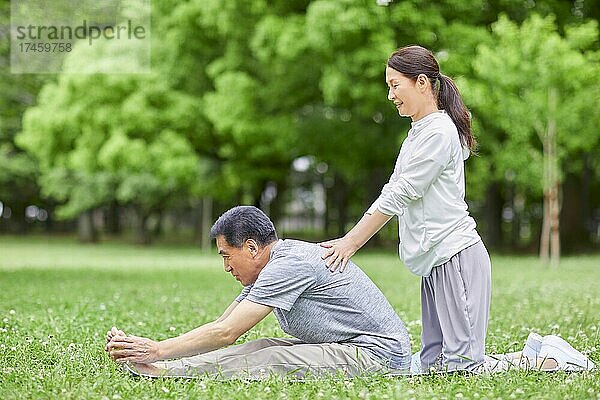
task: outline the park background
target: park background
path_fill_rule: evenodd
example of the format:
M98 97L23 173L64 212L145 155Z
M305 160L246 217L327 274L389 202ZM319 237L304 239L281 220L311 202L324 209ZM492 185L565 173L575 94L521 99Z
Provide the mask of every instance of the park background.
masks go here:
M230 393L208 382L190 389L179 383L129 383L104 357L98 346L105 326L120 323L138 333L163 339L218 316L238 290L234 283L223 284L208 233L211 223L225 210L237 204L254 204L269 214L282 236L318 241L343 235L363 214L387 180L409 125L388 101L384 73L386 59L395 48L416 43L433 50L444 74L454 78L468 107L479 146L466 163L467 203L494 261L494 297L489 342L493 351L515 350L530 328L563 335L599 362L600 255L600 90L599 1L499 0L392 1L381 7L376 0L178 0L151 1L152 72L145 74L96 74L90 59L107 64L124 62L106 46L97 54L73 51L64 62L79 74L10 74L10 1L0 1L0 297L3 397L145 396L147 392L167 396ZM325 386L282 386L278 383L257 384L231 397L279 397L270 391L282 391L292 397L455 397L479 397L468 386L483 386L492 396L598 398L600 390L596 376L511 376L507 378L423 378L426 382L358 381L354 388L334 381ZM398 227L393 220L369 243L359 260L406 322L418 349L418 281L405 271L395 255ZM281 333L272 319L247 338Z
M415 43L430 48L440 61L442 73L454 77L471 112L479 148L467 162L467 200L487 245L494 250L538 252L543 223L545 193L558 188L561 246L567 254L597 249L600 242L600 112L598 19L600 4L596 1L398 1L381 8L375 1L152 1L152 74L86 74L91 54L73 52L67 62L83 74L9 74L8 38L9 2L3 1L2 79L0 97L0 199L3 205L0 233L78 234L81 242L121 236L142 243L171 238L208 245L207 228L220 213L235 204L253 204L267 211L281 231L306 238L323 239L344 234L376 197L391 172L400 144L409 128L409 120L400 118L387 96L384 74L386 57L397 47ZM397 239L393 223L372 244L393 246ZM110 48L93 58L111 62Z

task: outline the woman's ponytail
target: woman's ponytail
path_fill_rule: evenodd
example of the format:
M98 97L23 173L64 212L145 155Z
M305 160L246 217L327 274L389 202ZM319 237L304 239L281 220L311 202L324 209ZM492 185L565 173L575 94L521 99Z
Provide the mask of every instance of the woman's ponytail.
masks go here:
M438 97L438 108L445 110L454 122L457 128L462 145L473 151L476 146L476 140L472 133L471 126L470 114L465 105L458 89L451 78L440 73L439 74L440 87Z

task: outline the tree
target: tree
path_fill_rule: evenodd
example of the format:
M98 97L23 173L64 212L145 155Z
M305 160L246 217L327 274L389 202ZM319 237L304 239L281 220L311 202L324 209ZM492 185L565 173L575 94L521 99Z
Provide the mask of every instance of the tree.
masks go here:
M41 205L40 192L37 184L38 170L34 159L16 146L14 142L14 136L21 128L21 117L25 109L35 103L37 93L44 82L49 80L50 76L10 74L10 2L0 2L0 58L0 172L0 200L3 204L5 218L9 213L9 208L11 217L2 219L2 229L12 230L22 233L26 231L25 210L27 206L34 204ZM47 208L47 203L42 205Z
M322 71L318 79L321 96L305 106L300 116L303 141L300 146L303 151L328 164L335 183L329 190L329 197L336 201L327 208L337 211L338 235L347 231L346 223L364 211L367 205L375 199L389 175L401 141L409 129L409 120L399 118L395 109L387 99L387 89L384 79L385 62L392 51L401 46L418 43L433 50L443 64L449 53L459 54L449 61L445 74L466 73L464 59L470 56L478 39L485 35L485 29L473 26L473 19L481 18L476 9L482 3L404 1L391 3L388 7L378 7L372 2L345 0L323 0L312 2L306 11L305 34L310 48L315 49ZM462 41L452 40L460 35ZM457 49L456 53L446 49Z
M546 262L549 258L553 266L558 264L560 253L559 224L560 198L560 186L565 170L569 168L568 159L576 152L590 147L597 148L600 135L596 128L599 118L592 106L600 99L598 86L589 84L599 79L598 52L592 49L599 33L595 21L577 26L566 26L564 37L559 34L554 20L551 16L543 18L537 15L533 15L520 26L503 16L492 27L492 44L479 46L474 63L478 83L472 85L470 94L479 103L478 112L496 120L506 134L502 152L498 154L495 161L501 171L519 171L514 178L517 184L535 191L541 191L544 197L543 220L540 242L540 257Z
M61 200L60 214L64 217L83 215L108 204L136 210L143 233L144 220L168 210L192 209L198 220L210 221L212 199L217 210L241 203L260 204L265 188L277 187L277 196L269 207L275 221L284 206L292 159L307 155L319 166L329 165L322 179L327 186L329 220L341 234L375 197L386 180L409 121L400 118L386 98L384 71L386 57L397 47L417 43L433 50L445 74L455 77L468 105L473 109L475 129L481 136L480 158L472 157L467 164L468 200L478 200L481 209L488 209L488 231L501 238L502 197L522 194L537 201L543 187L527 183L542 179L542 170L528 167L542 163L541 148L530 136L520 141L506 139L513 133L500 118L497 99L489 95L491 79L480 76L478 64L471 62L480 44L494 49L498 35L488 33L488 24L496 20L497 10L502 10L521 23L531 11L556 12L561 34L571 28L564 22L580 22L595 11L586 0L569 7L557 0L533 3L516 0L488 1L397 1L379 8L373 0L231 0L169 0L153 3L151 76L119 75L62 76L47 85L38 105L25 115L28 126L19 141L44 171L40 180L46 196ZM129 61L135 53L102 45L92 55L79 48L67 61L67 68L91 73L90 56L105 63ZM191 171L189 176L169 177L164 167L175 159ZM568 151L585 153L578 158L594 160L593 153L583 145ZM513 182L507 182L513 171L520 171ZM507 154L505 149L513 149L518 155Z
M93 242L96 238L91 221L91 210L116 200L120 205L131 205L138 215L138 241L148 243L146 224L149 215L193 188L200 172L200 164L186 135L195 128L198 100L172 90L155 75L121 75L94 74L92 69L89 74L78 75L62 74L56 83L49 83L42 89L36 106L28 109L24 116L22 132L17 136L17 143L35 157L40 167L40 184L45 195L63 202L57 211L60 218L80 217L80 239ZM102 64L122 62L123 48L113 48L113 43L96 43L93 50L84 46L76 47L65 61L65 69L81 72L90 67L88 51L96 51ZM129 63L135 62L135 57L131 57Z
M158 10L168 12L154 28L153 75L98 75L88 59L100 60L102 66L123 62L123 56L129 57L128 63L136 63L135 49L118 48L115 44L99 42L93 47L76 47L65 62L65 72L76 71L87 75L61 75L56 83L43 88L38 105L25 114L23 130L17 142L39 161L42 171L41 182L45 195L61 200L59 214L63 219L81 215L89 226L89 211L111 202L133 206L139 217L140 240L144 241L145 221L150 214L161 211L169 203L178 202L180 206L196 196L227 199L237 202L257 202L267 181L285 181L294 152L295 133L291 108L297 107L298 97L288 95L289 90L303 87L300 67L286 85L281 77L287 74L284 60L274 61L267 53L265 40L271 39L268 24L274 13L284 13L297 8L298 4L283 2L269 12L264 1L239 1L222 8L222 2L201 0L182 3Z

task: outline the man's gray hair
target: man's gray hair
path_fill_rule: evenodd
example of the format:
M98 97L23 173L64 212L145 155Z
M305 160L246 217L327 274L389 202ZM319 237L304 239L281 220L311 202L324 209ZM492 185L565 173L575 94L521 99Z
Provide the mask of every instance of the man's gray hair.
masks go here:
M223 236L227 243L231 246L240 248L247 239L252 239L256 241L259 246L265 246L277 240L277 236L274 225L267 215L258 208L251 206L238 206L228 210L220 216L211 228L211 237Z

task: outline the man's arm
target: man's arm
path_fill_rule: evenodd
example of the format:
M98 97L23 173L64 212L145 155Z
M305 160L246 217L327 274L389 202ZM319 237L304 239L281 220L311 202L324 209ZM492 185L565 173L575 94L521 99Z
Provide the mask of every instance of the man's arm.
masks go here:
M249 330L268 315L273 308L244 300L240 303L230 305L223 315L215 321L204 325L177 337L158 342L145 338L133 336L115 336L108 346L111 357L120 362L128 361L142 363L148 363L160 360L190 356L209 352L234 343L241 335Z
M122 330L118 330L114 325L107 333L106 338L106 345L105 350L109 352L108 345L115 336L127 336ZM210 324L224 320L235 308L239 303L238 301L233 301L227 308L219 318L213 322L210 322Z
M244 299L243 301L237 304L224 319L215 321L210 327L202 326L178 337L166 340L159 343L159 347L160 359L175 358L200 354L233 344L240 336L248 331L264 318L272 311L272 307L265 306L260 304L254 303Z
M241 303L237 301L233 301L227 308L220 317L216 320L213 322L220 322L222 321L229 316L234 309Z

